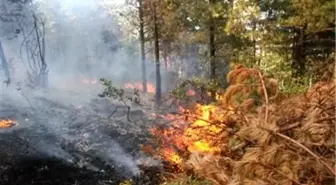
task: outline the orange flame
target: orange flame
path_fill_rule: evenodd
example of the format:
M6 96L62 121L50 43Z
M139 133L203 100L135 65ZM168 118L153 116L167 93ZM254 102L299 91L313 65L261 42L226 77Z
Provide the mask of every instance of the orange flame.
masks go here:
M125 85L124 83L124 88L129 89L137 89L141 91L143 91L143 85L140 83L126 83ZM147 92L150 93L155 93L155 86L149 83L147 83Z
M195 91L190 89L190 90L187 91L187 95L189 96L193 96L197 93Z
M0 120L0 129L9 128L14 126L18 124L15 122L15 121L7 119L8 120Z
M189 153L198 152L211 154L216 153L221 151L220 147L214 146L217 137L225 128L225 124L220 124L220 121L225 120L232 111L230 108L224 115L223 112L226 112L214 105L205 105L197 104L194 109L189 110L179 107L181 114L177 115L170 114L166 115L161 115L160 117L166 120L170 123L170 127L163 129L152 129L152 135L159 136L160 144L159 155L174 164L181 165L183 161L183 155Z

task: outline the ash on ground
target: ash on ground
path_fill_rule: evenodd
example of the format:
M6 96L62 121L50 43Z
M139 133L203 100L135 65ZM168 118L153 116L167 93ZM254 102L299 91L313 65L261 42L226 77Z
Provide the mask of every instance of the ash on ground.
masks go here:
M139 164L142 158L152 158L140 152L139 145L145 143L149 140L149 128L151 128L151 122L146 115L143 107L132 107L130 111L122 104L98 97L94 95L82 99L76 98L77 94L73 92L63 96L56 92L41 92L37 93L17 91L15 96L3 96L0 108L0 119L11 119L19 122L17 126L6 129L0 129L0 184L7 185L41 184L48 185L88 184L92 185L99 184L117 184L126 179L134 179L135 184L159 184L159 180L161 171L160 162L154 160L146 166ZM132 121L127 120L127 112L131 115Z

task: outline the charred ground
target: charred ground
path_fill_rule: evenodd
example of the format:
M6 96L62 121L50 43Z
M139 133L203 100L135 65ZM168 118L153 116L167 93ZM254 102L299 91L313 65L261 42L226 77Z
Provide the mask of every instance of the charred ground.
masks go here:
M121 105L106 99L94 97L80 104L75 104L71 101L59 101L54 98L39 94L21 104L8 97L4 99L0 112L1 119L17 120L18 125L14 127L0 130L0 184L8 185L41 184L60 184L64 185L77 184L117 184L126 179L132 179L137 184L158 184L160 169L159 163L152 162L148 163L148 158L140 152L139 143L145 143L149 138L148 130L150 123L143 110L137 108L131 109L132 122L127 121L126 116L128 109ZM112 117L108 118L116 107L118 111ZM147 165L141 165L147 159ZM33 95L26 95L27 98Z

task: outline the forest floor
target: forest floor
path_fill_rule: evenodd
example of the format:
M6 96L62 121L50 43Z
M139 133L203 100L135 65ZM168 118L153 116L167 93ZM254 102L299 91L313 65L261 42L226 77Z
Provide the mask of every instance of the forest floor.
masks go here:
M17 124L13 127L0 129L0 184L7 185L26 185L49 184L58 185L76 184L80 185L111 184L117 184L126 179L133 179L136 184L159 184L158 179L161 168L159 162L142 153L139 146L150 140L149 130L153 121L145 114L151 106L139 106L131 105L130 111L120 102L98 97L99 89L92 93L81 91L66 92L54 89L43 92L30 92L21 90L8 92L3 92L0 109L0 120L12 120Z

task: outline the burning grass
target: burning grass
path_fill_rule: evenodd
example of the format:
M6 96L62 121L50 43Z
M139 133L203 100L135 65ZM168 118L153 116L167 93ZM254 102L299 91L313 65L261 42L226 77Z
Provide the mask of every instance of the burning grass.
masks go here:
M124 86L125 89L137 89L141 91L144 91L143 85L140 83L125 83ZM147 83L147 92L150 93L155 93L155 86L153 84Z
M157 136L159 149L157 153L160 157L179 167L179 171L191 170L218 185L233 184L248 184L252 185L263 184L306 184L313 185L335 184L335 81L322 81L317 83L305 93L285 100L278 90L276 80L265 78L258 69L250 69L240 65L234 68L228 75L230 86L225 93L218 96L217 104L205 105L196 105L193 109L184 110L171 121L168 128L152 128L153 134Z

